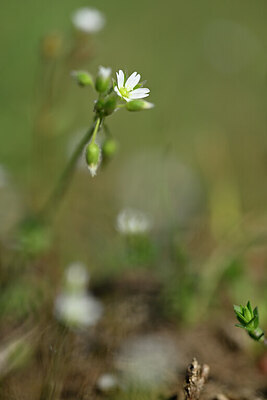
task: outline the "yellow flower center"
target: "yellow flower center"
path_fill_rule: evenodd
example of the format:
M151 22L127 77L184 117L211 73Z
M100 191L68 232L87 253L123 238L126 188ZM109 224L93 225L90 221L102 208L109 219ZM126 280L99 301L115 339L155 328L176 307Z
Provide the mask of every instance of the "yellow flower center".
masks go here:
M127 97L128 99L129 95L129 91L124 87L123 87L119 89L120 92L123 97Z

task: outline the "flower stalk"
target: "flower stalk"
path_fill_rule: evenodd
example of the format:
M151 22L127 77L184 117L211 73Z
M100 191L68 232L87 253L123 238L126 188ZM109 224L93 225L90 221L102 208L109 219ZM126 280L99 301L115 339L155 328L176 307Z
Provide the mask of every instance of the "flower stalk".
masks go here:
M143 88L140 82L141 75L136 72L132 73L127 80L122 70L117 73L117 84L111 85L111 69L100 66L98 74L95 83L95 88L99 95L94 107L95 118L93 123L77 146L72 155L55 188L47 202L39 214L42 220L50 217L57 209L69 186L78 160L84 150L89 171L94 177L101 162L101 150L99 146L95 141L101 124L107 116L111 115L117 109L126 107L128 111L139 111L152 108L154 104L141 100L149 95L150 90L147 88ZM77 71L72 74L78 84L81 87L92 86L93 81L91 75L85 71ZM105 150L108 156L115 153L117 147L115 141L110 142L109 151ZM118 102L122 99L123 103Z

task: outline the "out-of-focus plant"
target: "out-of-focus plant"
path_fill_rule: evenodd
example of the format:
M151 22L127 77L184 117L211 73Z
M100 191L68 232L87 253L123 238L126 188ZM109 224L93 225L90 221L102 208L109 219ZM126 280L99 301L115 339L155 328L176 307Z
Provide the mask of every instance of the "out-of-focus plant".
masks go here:
M46 282L44 283L36 282L38 281L32 279L18 278L13 282L10 277L10 282L1 288L0 297L0 318L14 319L22 321L26 319L30 315L37 313L41 306L44 300L45 296L44 294L47 289Z
M33 332L29 333L11 340L3 345L0 349L0 376L1 378L7 374L24 366L30 359L33 353L34 348L33 341Z
M81 263L76 262L70 265L67 269L65 275L64 289L62 291L57 297L55 303L54 312L57 319L64 325L75 330L93 326L97 323L102 314L103 310L102 304L91 295L87 293L87 285L89 281L89 276L85 266Z
M234 311L239 322L239 323L234 326L236 326L246 330L249 336L254 340L260 342L264 342L266 345L266 341L264 332L259 326L259 317L258 308L256 307L252 309L250 301L248 301L246 306L239 305L234 305Z
M74 123L75 115L65 111L68 106L68 93L70 92L69 75L71 70L79 68L88 67L89 63L94 59L96 52L94 38L96 34L104 28L106 21L104 14L100 11L94 8L84 7L74 11L71 16L72 29L66 32L56 31L49 32L44 36L40 42L38 72L36 77L34 105L36 112L33 125L32 166L31 170L34 176L33 183L33 192L31 197L33 202L39 201L39 195L50 182L47 179L49 172L53 170L58 158L57 146L55 146L55 138L69 130L70 126Z
M67 189L77 164L83 152L88 169L92 177L96 175L98 169L102 161L105 163L113 157L117 149L117 141L113 139L105 120L116 111L124 108L129 111L140 111L152 108L153 104L142 99L149 95L150 90L146 88L140 82L141 76L135 72L128 77L128 80L121 69L117 74L117 82L111 79L111 68L107 68L100 66L98 73L95 79L86 71L73 71L72 76L79 86L83 88L90 88L94 87L98 95L94 103L94 117L91 125L76 146L59 181L47 202L41 211L37 215L28 218L23 221L19 227L18 234L19 243L22 247L24 252L35 255L46 250L51 242L51 233L49 230L49 221L51 216L56 212L57 208ZM104 128L105 137L101 145L98 143L97 136L102 127Z
M116 228L118 232L122 235L125 240L126 257L126 261L131 265L140 265L149 264L153 260L156 253L156 249L149 236L152 226L152 220L150 216L144 212L131 208L126 208L121 210L117 217L116 224Z
M18 244L19 248L23 249L24 252L30 256L34 256L43 253L49 249L51 244L52 238L51 230L49 226L42 221L35 217L30 216L30 217L24 219L20 225L18 231Z

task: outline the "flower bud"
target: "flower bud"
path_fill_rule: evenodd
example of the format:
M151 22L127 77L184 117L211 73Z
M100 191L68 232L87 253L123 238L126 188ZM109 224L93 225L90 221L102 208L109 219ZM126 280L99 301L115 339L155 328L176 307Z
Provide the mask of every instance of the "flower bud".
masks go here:
M154 104L141 99L138 99L134 100L127 102L126 107L128 111L140 111L150 109L154 107Z
M114 156L117 151L118 145L117 146L117 141L112 138L107 138L104 142L102 148L102 153L103 159L104 161L108 161Z
M83 87L88 86L93 86L93 80L91 76L88 72L84 71L73 71L71 75L73 76L78 84Z
M100 150L99 146L95 143L89 143L86 149L86 159L88 167L89 170L92 176L92 177L96 175L96 172L98 167L100 163Z
M96 102L94 110L99 116L103 117L107 116L111 114L115 111L117 104L117 96L114 94L112 94L108 96L107 95L104 99L100 99Z
M100 65L99 70L96 80L95 86L96 90L100 93L106 92L109 88L110 84L111 68L106 68Z

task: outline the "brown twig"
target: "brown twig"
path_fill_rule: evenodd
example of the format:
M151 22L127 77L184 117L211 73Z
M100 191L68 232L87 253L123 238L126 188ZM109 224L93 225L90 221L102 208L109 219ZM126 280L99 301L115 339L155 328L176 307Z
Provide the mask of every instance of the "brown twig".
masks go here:
M185 384L184 385L185 400L198 400L200 396L200 394L208 377L209 373L209 369L210 369L208 365L204 364L201 366L196 359L197 358L193 358L192 362L189 365L186 372Z

